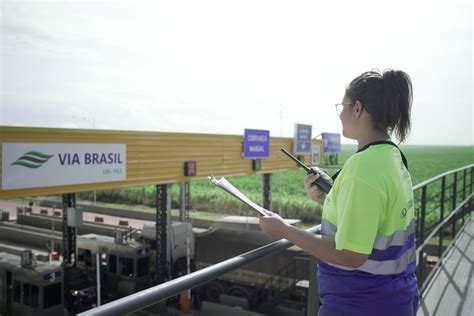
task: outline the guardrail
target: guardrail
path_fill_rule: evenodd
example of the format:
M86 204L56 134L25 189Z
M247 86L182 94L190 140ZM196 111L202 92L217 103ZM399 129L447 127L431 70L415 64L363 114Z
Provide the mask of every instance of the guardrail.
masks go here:
M434 273L442 264L444 255L452 247L457 235L464 227L466 221L466 217L470 217L473 207L473 185L474 164L449 171L427 180L413 187L415 198L415 208L417 219L416 235L417 237L417 253L418 257L417 268L417 275L420 293L423 294ZM433 245L432 240L437 236L439 241ZM436 262L427 259L430 254ZM445 227L451 225L451 230L446 230ZM445 213L446 209L452 210ZM430 247L437 250L430 249L425 250Z
M452 224L451 239L455 239L457 221L461 220L464 225L466 215L470 216L472 209L474 164L447 172L416 185L413 189L415 194L415 208L417 219L417 252L419 259L417 271L422 293L433 274L434 270L425 278L425 248L430 244L430 240L439 234L439 260L435 268L442 264L442 244L445 235L443 231L444 226ZM259 259L292 246L287 240L283 239L254 250L168 282L153 287L79 314L83 316L88 315L121 315L138 311L167 299L187 289L194 288ZM436 226L425 226L431 223L431 217L427 222L427 217L440 210L440 217ZM441 181L440 190L428 197L429 186ZM307 296L307 306L315 306L317 301L313 294ZM310 277L310 293L314 293L316 284L315 280ZM452 205L452 211L445 215L444 211L448 202ZM320 224L306 231L314 233L320 230ZM439 205L431 210L432 202L439 197ZM468 169L470 173L469 190L466 184ZM458 190L458 183L461 179L463 183L462 190ZM464 177L458 179L458 174L462 172ZM463 213L461 217L456 217L459 213ZM446 192L451 193L447 198ZM450 185L445 184L451 180ZM430 212L426 213L428 208Z

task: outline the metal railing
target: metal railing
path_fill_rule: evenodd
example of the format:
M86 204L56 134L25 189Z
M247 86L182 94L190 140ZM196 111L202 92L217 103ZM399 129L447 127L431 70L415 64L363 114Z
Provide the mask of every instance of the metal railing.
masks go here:
M442 265L444 256L454 244L458 233L462 231L466 223L466 218L469 218L474 206L473 201L473 186L474 164L446 172L423 182L413 187L415 198L415 208L417 220L416 234L417 240L417 277L421 296L434 275L435 271ZM437 244L431 241L437 236L438 238ZM452 210L446 213L446 209ZM444 229L450 225L450 229ZM428 260L430 255L432 260Z
M426 278L425 273L425 248L430 244L430 240L439 234L439 260L435 268L442 263L442 244L445 236L443 228L448 224L452 225L450 238L455 239L456 228L457 222L461 219L464 225L466 215L470 216L472 210L473 188L473 178L474 164L465 167L453 170L442 174L414 186L415 202L415 208L417 219L416 233L417 237L417 253L419 257L417 269L418 279L423 292L433 273L434 269ZM128 296L87 311L78 315L121 315L135 312L156 304L178 294L182 291L194 288L219 277L252 262L292 246L287 240L283 239L246 253L181 277ZM428 197L429 190L437 181L441 181L441 189ZM440 215L437 225L426 226L432 222L431 214L439 210ZM318 298L308 294L307 301L307 306L317 305ZM315 293L316 282L311 277L309 293ZM307 230L308 232L315 233L320 230L320 224ZM452 206L452 211L445 215L444 211L448 202ZM470 173L469 190L466 182L468 169ZM462 190L458 190L458 181L463 181ZM432 205L434 200L439 198L439 206ZM458 173L463 173L462 178L458 178ZM453 180L448 186L449 180ZM447 191L450 195L446 196ZM459 213L463 214L457 217ZM311 275L315 276L313 271Z

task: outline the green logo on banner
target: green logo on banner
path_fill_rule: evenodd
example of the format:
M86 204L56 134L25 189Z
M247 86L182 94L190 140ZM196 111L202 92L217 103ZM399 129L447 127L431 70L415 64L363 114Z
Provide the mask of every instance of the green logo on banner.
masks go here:
M30 151L25 154L10 165L18 165L29 168L39 168L45 163L52 157L55 155L49 155L39 152L34 151Z

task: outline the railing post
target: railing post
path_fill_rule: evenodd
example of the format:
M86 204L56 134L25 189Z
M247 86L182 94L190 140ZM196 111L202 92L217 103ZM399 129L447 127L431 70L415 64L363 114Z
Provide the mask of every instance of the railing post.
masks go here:
M421 211L420 208L417 208L414 202L415 214L416 218L415 233L417 246L421 244L419 239L418 236L420 236L419 233L420 227L419 229L420 223L420 215ZM416 200L416 192L418 191L415 191L414 194L414 201Z
M474 167L471 167L471 174L470 189L470 193L473 193L474 177L473 175L474 171Z
M470 189L469 191L472 195L473 191L474 179L473 175L474 171L474 167L471 167L470 172L471 176L470 183ZM469 204L469 215L471 214L472 210L472 199L470 199Z
M452 207L451 211L455 209L456 208L457 200L457 172L454 173L453 192ZM456 230L455 225L456 227L456 214L453 215L452 224L452 237L454 241Z
M317 264L315 256L310 256L310 260L309 262L310 266L309 273L309 288L307 293L306 302L306 316L312 316L316 315L316 314L319 309L319 296L317 284Z
M419 239L421 239L422 240L418 243L421 244L424 242L425 227L426 205L426 201L427 187L426 185L422 187L421 202L421 215L420 232ZM424 255L423 257L424 252L422 248L419 253L418 272L418 281L420 288L423 283L424 267Z
M466 197L466 192L467 188L466 183L467 173L467 169L464 169L463 180L463 198L462 200L464 201ZM465 221L466 207L464 204L462 211L462 226L464 226Z
M441 223L444 219L445 200L445 196L446 176L442 177L441 188L440 212L440 218L439 223ZM443 234L444 236L443 226L441 226L439 234L439 241L438 254L439 262L443 262L441 261L442 251L442 246L444 238Z
M474 167L471 167L471 173L470 190L471 195L473 192L474 179L473 175L474 171ZM469 204L469 215L471 214L472 210L472 199L470 199Z

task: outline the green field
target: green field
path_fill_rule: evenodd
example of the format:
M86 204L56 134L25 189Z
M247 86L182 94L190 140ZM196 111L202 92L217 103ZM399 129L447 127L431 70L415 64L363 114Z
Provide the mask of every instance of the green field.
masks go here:
M412 146L408 145L401 147L407 158L412 179L414 185L441 173L474 163L474 146ZM307 223L317 222L320 217L321 207L307 198L303 190L303 179L305 174L301 169L273 174L272 179L272 196L273 210L286 217L297 218ZM192 210L239 215L254 214L246 206L228 194L216 187L207 180L191 181L191 202ZM154 206L155 192L155 186L146 186L115 190L108 190L97 192L97 201L134 205ZM230 177L227 179L249 197L258 203L262 203L262 176L258 175ZM350 157L356 150L356 146L344 145L338 161L342 163ZM178 208L179 185L172 185L172 208ZM92 193L84 193L79 195L79 199L92 199ZM336 172L337 168L325 167L331 175Z

